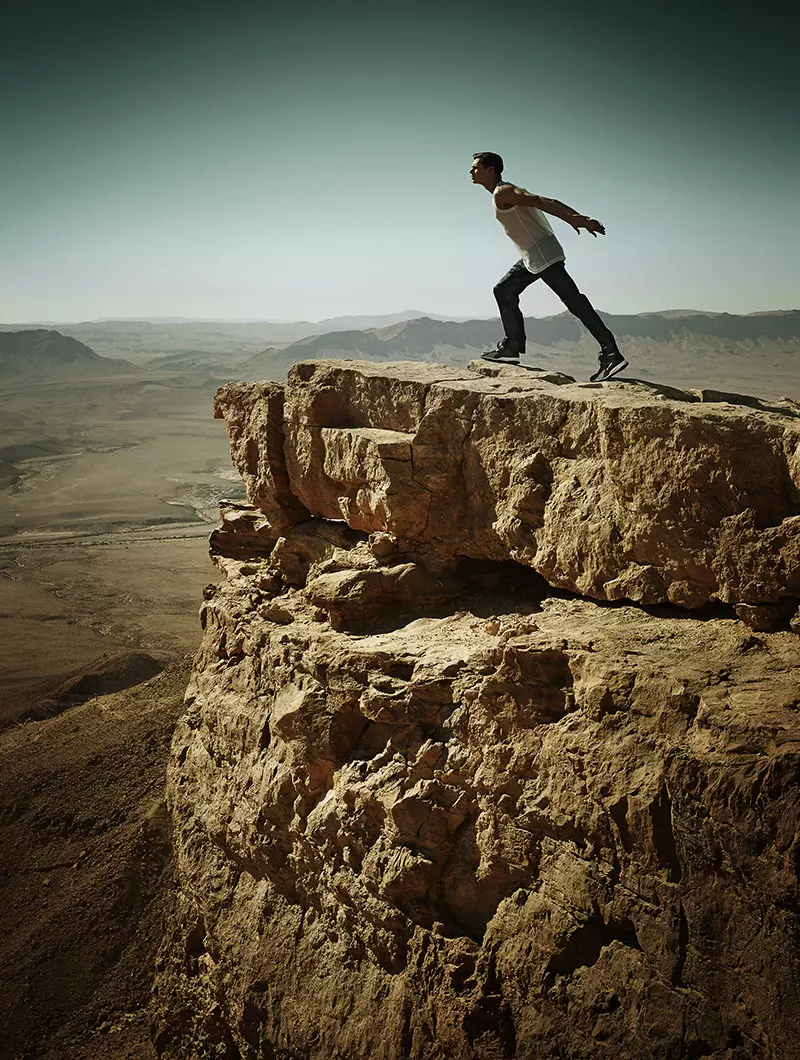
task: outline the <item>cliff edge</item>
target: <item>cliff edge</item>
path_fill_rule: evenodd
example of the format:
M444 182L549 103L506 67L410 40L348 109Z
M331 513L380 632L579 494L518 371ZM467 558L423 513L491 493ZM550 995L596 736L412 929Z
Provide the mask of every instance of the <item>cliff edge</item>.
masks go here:
M594 386L514 368L319 362L295 366L285 388L269 383L229 384L216 397L251 504L223 503L211 550L225 581L208 589L201 613L203 637L173 747L167 787L176 843L176 901L157 971L155 1047L164 1058L242 1057L252 1060L667 1058L789 1058L800 1013L800 724L798 720L800 411L794 404L626 384Z

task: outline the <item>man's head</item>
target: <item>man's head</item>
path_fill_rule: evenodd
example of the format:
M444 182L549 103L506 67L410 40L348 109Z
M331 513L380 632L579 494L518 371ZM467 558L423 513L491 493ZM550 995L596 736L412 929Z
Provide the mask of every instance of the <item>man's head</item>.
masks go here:
M481 185L491 190L502 180L503 158L494 152L480 152L473 155L473 161L470 171L473 183Z

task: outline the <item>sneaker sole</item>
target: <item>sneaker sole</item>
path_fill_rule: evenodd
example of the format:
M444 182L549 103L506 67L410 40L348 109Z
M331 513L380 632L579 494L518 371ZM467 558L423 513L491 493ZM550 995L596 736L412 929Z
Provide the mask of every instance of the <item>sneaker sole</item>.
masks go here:
M504 363L519 363L519 356L508 355L506 356L493 356L482 354L480 358L491 362Z
M603 382L611 380L615 376L629 366L629 362L626 360L623 361L615 365L606 373L602 375L597 375L590 378L592 382Z

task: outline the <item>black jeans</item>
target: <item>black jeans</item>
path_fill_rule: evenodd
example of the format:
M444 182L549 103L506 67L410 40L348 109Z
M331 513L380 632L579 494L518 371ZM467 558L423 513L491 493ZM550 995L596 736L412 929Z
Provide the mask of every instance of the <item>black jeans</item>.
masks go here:
M520 259L493 289L508 342L521 353L525 352L526 336L523 316L519 307L519 295L540 277L562 301L568 310L580 320L602 347L616 347L616 340L585 296L579 290L573 279L567 272L563 261L556 262L537 274L531 273Z

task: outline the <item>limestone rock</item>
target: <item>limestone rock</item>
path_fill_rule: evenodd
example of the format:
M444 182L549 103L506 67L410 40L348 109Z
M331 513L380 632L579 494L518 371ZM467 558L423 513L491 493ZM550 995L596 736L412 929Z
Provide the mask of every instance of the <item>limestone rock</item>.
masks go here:
M210 546L212 554L235 556L240 558L253 557L270 553L278 537L278 533L271 522L258 507L238 501L222 500L219 504L221 526L212 532L210 539Z
M780 604L762 604L758 605L744 604L735 605L734 610L738 618L751 629L761 632L773 632L788 627L794 610L794 601L785 601Z
M510 366L475 365L473 371L412 363L314 362L293 367L285 391L272 384L235 384L217 395L251 504L224 503L210 549L224 581L204 591L201 643L173 746L167 786L177 858L174 904L156 982L156 1050L164 1060L759 1060L794 1057L800 1006L800 752L798 598L800 594L800 420L788 402L749 404L642 383L590 385Z
M290 372L283 405L276 384L237 384L223 389L218 401L231 427L234 457L243 472L250 500L275 520L274 507L289 511L289 493L314 516L341 521L367 534L390 534L405 548L443 557L460 556L530 565L551 584L591 598L698 608L712 601L758 605L800 596L800 418L788 402L752 407L708 399L732 395L699 394L643 383L581 384L514 367L473 363L470 370L408 362L389 364L319 361L297 364ZM285 463L277 451L278 417L283 414Z
M734 1060L792 1056L800 1010L800 888L798 877L800 730L797 709L798 640L791 632L755 635L733 617L703 620L532 592L511 566L474 562L434 614L413 593L401 607L386 603L375 629L336 629L329 619L337 604L371 605L429 556L375 557L364 534L327 541L332 525L311 522L293 530L256 562L227 557L226 580L202 605L203 639L173 748L168 791L175 832L178 893L157 981L158 1053L171 1060L216 1056L442 1060L727 1057ZM265 608L260 580L280 575L281 555L306 556Z
M264 513L273 529L278 532L307 518L307 513L290 489L283 452L283 387L272 382L229 383L217 391L214 404L214 416L225 420L230 442L232 462L242 476L251 502Z

